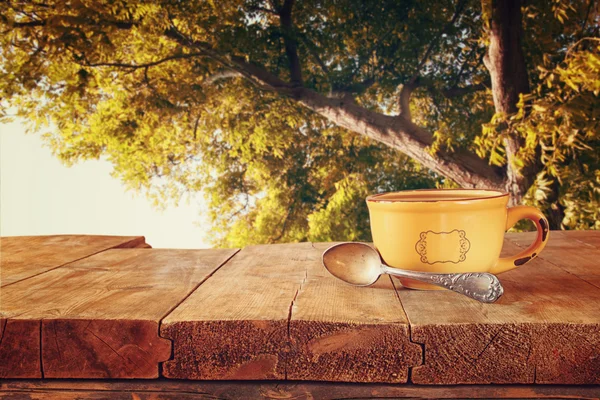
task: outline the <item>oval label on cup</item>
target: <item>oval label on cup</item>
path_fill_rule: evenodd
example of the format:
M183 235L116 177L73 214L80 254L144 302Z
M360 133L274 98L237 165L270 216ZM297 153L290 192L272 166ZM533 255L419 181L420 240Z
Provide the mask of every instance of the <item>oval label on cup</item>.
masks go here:
M416 243L415 248L420 257L421 262L429 264L442 263L452 263L457 264L466 260L466 256L470 248L470 241L467 239L465 230L458 230L456 229L449 232L438 232L430 231L421 232L419 241Z

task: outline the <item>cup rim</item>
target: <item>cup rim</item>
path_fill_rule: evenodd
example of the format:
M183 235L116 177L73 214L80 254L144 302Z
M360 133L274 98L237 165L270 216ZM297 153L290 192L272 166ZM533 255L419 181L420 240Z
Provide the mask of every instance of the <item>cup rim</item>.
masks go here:
M467 201L482 200L495 199L509 196L509 193L503 191L492 189L457 188L455 189L419 189L389 192L374 194L367 196L366 201L368 202L383 203L424 203L447 202ZM452 198L451 199L437 198L413 200L408 197L404 198L401 198L402 195L407 195L413 193L419 193L422 192L487 192L491 194L478 197L472 197L468 196ZM385 195L399 195L400 198L391 198L379 199Z

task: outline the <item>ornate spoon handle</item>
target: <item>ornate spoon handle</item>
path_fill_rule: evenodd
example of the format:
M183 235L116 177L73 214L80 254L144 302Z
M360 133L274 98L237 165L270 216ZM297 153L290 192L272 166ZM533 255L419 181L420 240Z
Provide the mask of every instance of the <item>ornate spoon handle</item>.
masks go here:
M488 303L492 303L502 296L504 290L498 278L494 274L477 272L444 274L420 272L396 269L382 264L382 272L395 276L409 278L443 287L474 299L481 302Z

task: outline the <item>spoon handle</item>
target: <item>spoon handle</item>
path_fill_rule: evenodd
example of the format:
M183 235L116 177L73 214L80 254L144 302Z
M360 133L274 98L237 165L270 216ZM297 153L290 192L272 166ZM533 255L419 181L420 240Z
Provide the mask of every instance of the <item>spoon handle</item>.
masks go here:
M382 272L395 276L409 278L443 287L474 299L481 302L488 303L495 302L504 292L502 285L496 276L492 274L479 272L457 273L444 274L440 273L429 273L395 269L382 264Z

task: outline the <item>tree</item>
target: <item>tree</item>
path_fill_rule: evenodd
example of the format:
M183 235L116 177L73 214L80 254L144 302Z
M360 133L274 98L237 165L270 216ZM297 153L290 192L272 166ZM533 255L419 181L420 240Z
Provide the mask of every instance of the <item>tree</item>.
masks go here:
M599 192L598 161L598 41L598 4L594 1L533 1L523 5L518 1L373 1L339 0L303 1L285 0L187 1L75 1L0 1L2 40L0 94L5 108L10 106L38 125L53 120L59 129L45 136L56 154L67 163L103 155L115 164L115 173L135 189L145 189L160 202L198 189L207 193L221 244L314 239L368 239L366 211L362 200L367 192L417 187L454 186L508 190L514 201L538 202L556 215L552 227L595 227Z

